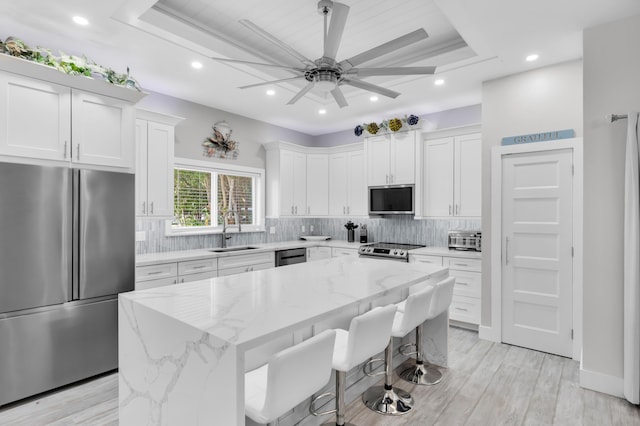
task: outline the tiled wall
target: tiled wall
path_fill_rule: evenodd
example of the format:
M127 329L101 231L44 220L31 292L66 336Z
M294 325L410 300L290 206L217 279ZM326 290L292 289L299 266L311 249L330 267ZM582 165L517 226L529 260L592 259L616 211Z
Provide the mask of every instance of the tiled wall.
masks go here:
M386 216L378 218L351 219L355 224L367 224L369 241L405 243L432 246L447 246L447 231L451 229L481 230L481 219L415 219L409 216ZM305 234L311 234L310 227L314 228L313 235L326 235L339 240L347 240L347 231L343 226L350 218L282 218L278 219L266 219L266 232L258 232L234 234L228 242L229 246L296 240L302 235L302 226L305 226ZM145 231L145 241L136 242L136 253L140 254L217 247L221 246L221 234L197 236L165 237L165 221L156 219L136 219L136 231ZM359 227L354 235L359 242ZM270 227L275 227L275 234L269 233Z

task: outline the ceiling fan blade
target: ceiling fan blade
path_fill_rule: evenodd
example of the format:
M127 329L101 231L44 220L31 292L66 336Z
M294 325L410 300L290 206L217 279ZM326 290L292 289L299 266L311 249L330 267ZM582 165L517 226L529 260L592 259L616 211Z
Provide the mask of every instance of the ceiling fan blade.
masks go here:
M420 67L394 67L372 68L354 68L348 71L348 75L355 75L359 77L378 76L405 75L420 75L422 74L427 75L434 74L436 67L434 66L424 66Z
M252 22L245 19L243 19L238 22L262 37L280 48L301 62L308 65L315 65L314 62L307 58L297 51L290 46L278 39L274 36L261 28Z
M412 32L380 45L357 55L353 57L340 62L340 64L344 69L348 69L396 50L427 38L429 36L424 29L421 28Z
M297 80L304 77L305 76L297 76L299 77L294 77L281 79L277 80L263 82L249 85L241 86L237 88L241 89L246 89L265 85L281 83L286 81Z
M315 84L314 82L310 82L290 100L287 104L290 105L294 104L308 92L313 88Z
M284 65L280 65L263 63L249 61L230 59L214 57L210 57L210 59L221 62L226 62L239 64L269 67L285 69L301 72L305 73L305 69L300 68L296 68Z
M338 85L334 88L330 92L336 102L339 106L341 108L348 106L348 104L344 96Z
M344 30L350 7L342 3L334 2L332 7L330 25L325 39L324 48L324 56L333 60L335 60Z
M347 84L359 88L391 98L395 98L400 95L400 93L366 82L356 79L344 79L341 84Z

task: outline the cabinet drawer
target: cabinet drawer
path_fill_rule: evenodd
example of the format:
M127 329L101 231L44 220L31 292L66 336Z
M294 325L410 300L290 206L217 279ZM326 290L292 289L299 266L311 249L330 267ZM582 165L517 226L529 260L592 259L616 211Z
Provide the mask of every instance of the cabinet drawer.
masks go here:
M136 282L135 286L135 290L140 290L165 286L177 284L177 278L173 277L169 277L171 278L154 279L140 282Z
M454 295L449 311L450 315L450 319L473 324L479 324L481 312L480 309L480 299L476 298Z
M252 265L246 265L230 268L222 269L218 271L218 277L233 275L242 273L255 271L272 268L274 267L274 264L270 262L262 263Z
M180 277L178 281L181 283L194 282L192 281L204 280L217 277L217 270L213 270L211 271L203 272L188 274Z
M210 258L206 259L178 262L178 275L182 276L183 275L193 274L217 270L217 258Z
M256 253L252 254L236 255L218 258L218 270L243 266L248 266L257 264L270 262L271 266L275 266L275 261L274 252L268 252Z
M358 252L357 249L339 248L332 248L332 257L343 256L358 256Z
M143 266L136 267L136 282L143 281L151 280L155 280L163 278L177 278L177 265L174 261L173 263L166 263L153 265Z
M475 259L452 257L443 257L443 266L449 267L450 269L457 270L463 270L479 272L481 271L481 259Z
M481 298L481 273L477 272L473 272L454 270L449 273L450 275L456 278L454 289L454 295L466 296L470 297Z
M441 256L423 255L410 255L409 260L410 258L410 262L429 264L438 265L438 266L442 266L443 262Z

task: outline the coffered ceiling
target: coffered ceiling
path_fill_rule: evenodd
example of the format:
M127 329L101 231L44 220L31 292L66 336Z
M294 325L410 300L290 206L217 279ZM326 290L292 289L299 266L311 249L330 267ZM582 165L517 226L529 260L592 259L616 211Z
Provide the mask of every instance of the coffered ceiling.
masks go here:
M41 45L72 54L84 54L100 63L122 71L128 66L143 88L265 121L313 135L329 133L350 128L362 122L377 121L394 115L421 114L481 103L481 82L502 76L582 57L582 29L640 13L640 3L636 0L541 0L537 1L463 0L342 0L350 9L336 59L340 61L420 28L429 34L429 38L365 63L365 67L436 65L436 74L424 76L367 77L362 80L402 93L395 99L379 96L375 103L370 100L372 93L353 87L341 86L349 106L341 109L327 93L315 88L294 105L285 105L304 85L305 81L290 81L244 89L237 87L291 77L291 73L284 69L217 62L210 57L216 57L300 67L302 63L281 48L259 36L239 21L248 20L312 60L321 58L323 50L323 19L317 10L317 0L131 0L102 2L81 0L22 0L0 4L0 39L11 35L23 38L29 45ZM91 23L85 27L76 26L70 19L75 15L85 16ZM540 56L534 63L523 59L533 52ZM203 63L201 70L191 67L193 61ZM274 96L265 95L266 89L275 90ZM443 80L445 84L435 85L435 80Z

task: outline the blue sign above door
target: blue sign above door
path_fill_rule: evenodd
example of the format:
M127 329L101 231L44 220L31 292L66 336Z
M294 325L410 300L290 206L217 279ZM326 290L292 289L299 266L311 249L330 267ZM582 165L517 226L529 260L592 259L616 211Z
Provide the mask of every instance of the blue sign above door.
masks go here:
M563 130L559 130L523 135L507 137L502 138L502 145L514 145L528 143L548 141L552 140L572 138L575 137L575 133L573 129L567 129Z

